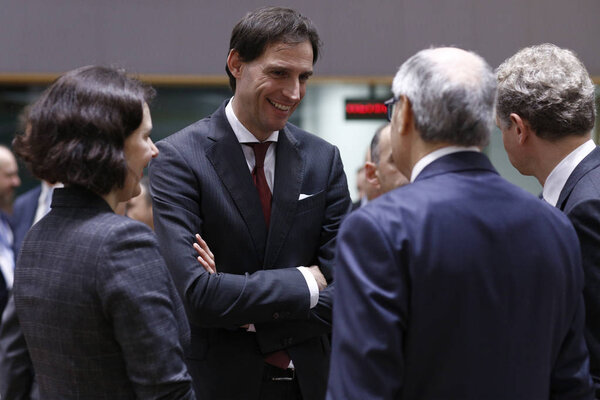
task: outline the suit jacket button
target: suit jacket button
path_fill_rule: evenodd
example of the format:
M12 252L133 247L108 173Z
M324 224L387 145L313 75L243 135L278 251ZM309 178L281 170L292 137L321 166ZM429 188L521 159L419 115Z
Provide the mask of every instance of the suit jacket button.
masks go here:
M278 319L279 317L279 313L277 312L276 311L273 315L273 319Z

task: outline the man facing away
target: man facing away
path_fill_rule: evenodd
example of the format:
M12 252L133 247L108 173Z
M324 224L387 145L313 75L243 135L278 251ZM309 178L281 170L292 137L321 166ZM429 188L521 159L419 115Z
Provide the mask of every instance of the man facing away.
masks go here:
M487 142L492 125L496 80L488 64L478 55L455 48L438 48L421 51L404 63L393 80L394 98L389 102L393 157L400 171L411 178L412 183L384 195L375 202L352 213L342 225L338 238L333 340L328 399L336 399L586 399L591 398L591 380L588 369L588 354L583 337L584 311L582 294L583 276L577 238L567 218L557 210L501 178L480 150Z
M370 184L376 188L375 196L369 200L373 199L396 188L409 183L409 181L397 168L392 158L391 141L390 131L391 125L387 124L377 129L373 137L369 150L369 156L364 166L366 178Z
M150 164L150 176L156 232L166 261L186 307L191 326L192 342L188 363L197 395L203 399L319 399L325 396L330 344L331 288L320 292L332 278L332 264L338 226L351 204L338 148L286 122L302 99L319 53L319 37L312 23L294 10L269 6L247 14L233 29L226 66L234 96L208 117L157 143L162 155ZM199 265L190 246L197 231L205 241L199 258L217 262L205 270Z
M585 281L584 294L586 313L585 337L590 354L590 368L596 391L596 398L600 398L600 150L590 138L595 119L595 88L584 65L572 51L549 44L543 44L522 49L503 63L497 70L498 88L496 112L498 125L502 132L504 145L511 162L522 174L535 176L543 187L543 200L564 212L572 222L580 242Z

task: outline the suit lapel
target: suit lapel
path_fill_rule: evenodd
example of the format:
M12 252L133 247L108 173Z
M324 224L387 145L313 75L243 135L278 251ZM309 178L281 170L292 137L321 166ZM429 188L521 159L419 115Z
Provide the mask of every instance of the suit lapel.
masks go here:
M276 152L276 160L274 186L274 191L272 201L271 221L265 256L264 266L269 267L273 266L286 237L288 232L292 225L297 206L303 179L304 167L304 161L298 148L296 140L286 127L279 134Z
M556 207L563 211L568 199L573 189L582 177L600 164L600 148L597 147L581 161L573 171L567 180L559 196Z
M213 114L211 130L209 137L215 143L207 148L206 155L239 211L249 231L257 251L258 259L262 262L266 244L267 230L257 190L253 183L241 146L226 118L223 106Z

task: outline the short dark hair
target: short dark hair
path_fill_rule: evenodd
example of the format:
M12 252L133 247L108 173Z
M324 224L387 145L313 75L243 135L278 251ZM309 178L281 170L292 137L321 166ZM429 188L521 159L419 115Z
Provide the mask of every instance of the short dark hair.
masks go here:
M311 44L313 52L313 65L317 62L321 43L317 30L310 20L293 9L278 7L264 7L248 13L233 28L230 40L229 51L236 50L243 62L250 62L260 57L264 52L266 47L271 44L281 42L288 44L298 44L308 40ZM236 81L226 64L225 68L228 75L231 89L235 93Z
M139 127L143 119L143 103L149 103L155 94L154 89L127 75L124 70L97 66L86 66L68 72L58 78L27 111L25 132L17 136L12 143L15 153L22 158L35 176L51 183L61 182L67 186L81 186L103 196L116 187L123 187L128 169L123 151L125 139Z
M371 160L374 164L378 165L380 160L380 156L379 143L382 131L389 125L386 123L378 128L375 133L371 141L370 146L370 156Z

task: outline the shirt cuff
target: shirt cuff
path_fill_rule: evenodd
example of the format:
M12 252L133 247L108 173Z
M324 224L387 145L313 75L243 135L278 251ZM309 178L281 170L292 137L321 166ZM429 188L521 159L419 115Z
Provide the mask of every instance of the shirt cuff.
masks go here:
M319 291L317 281L307 267L300 266L296 268L301 272L305 279L310 293L310 309L314 308L317 304L319 299Z

